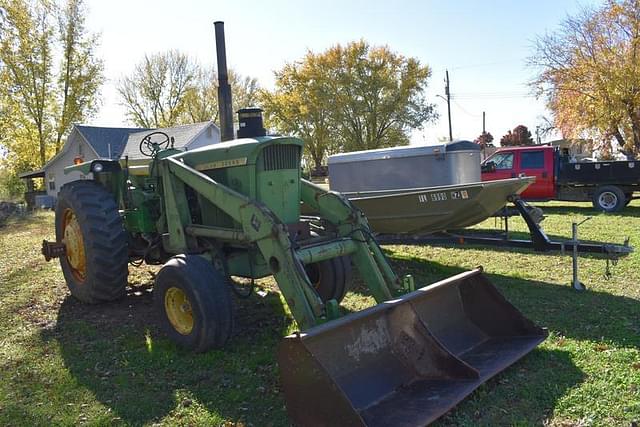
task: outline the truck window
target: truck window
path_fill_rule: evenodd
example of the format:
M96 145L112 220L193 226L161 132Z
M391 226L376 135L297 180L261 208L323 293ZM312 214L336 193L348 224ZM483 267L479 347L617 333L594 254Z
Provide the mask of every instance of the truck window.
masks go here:
M513 167L514 153L499 153L495 155L491 159L495 164L497 170L512 169Z
M544 169L544 153L541 149L540 151L525 151L521 153L521 169Z

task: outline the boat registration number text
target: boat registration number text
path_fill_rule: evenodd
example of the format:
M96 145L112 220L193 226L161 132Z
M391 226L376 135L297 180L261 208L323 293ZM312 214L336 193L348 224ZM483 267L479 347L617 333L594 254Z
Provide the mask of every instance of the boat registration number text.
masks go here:
M438 192L422 194L418 194L418 199L419 203L436 202L451 200L468 199L469 197L467 190L459 190L461 191L442 192Z

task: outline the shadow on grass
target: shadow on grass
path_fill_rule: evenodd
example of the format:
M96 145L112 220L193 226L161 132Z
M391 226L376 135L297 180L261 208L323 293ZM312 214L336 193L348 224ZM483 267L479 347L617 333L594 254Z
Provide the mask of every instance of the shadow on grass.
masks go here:
M138 425L160 420L171 412L192 411L200 404L210 412L200 419L199 424L220 425L226 418L256 425L287 425L287 418L277 381L276 347L291 321L285 314L278 295L270 292L264 299L254 294L249 300L239 300L236 309L236 334L224 349L197 355L179 348L168 341L158 329L150 289L137 288L121 301L102 305L90 306L82 304L70 296L65 299L59 311L56 328L42 334L45 340L57 340L66 367L81 385L92 391L97 399L112 410L113 414L127 423ZM269 414L269 421L265 423L265 414Z
M475 250L479 249L488 250L499 252L511 252L544 256L555 256L561 254L562 250L556 250L536 251L532 244L524 247L516 246L509 246L505 241L504 245L475 242L469 240L465 240L456 242L453 238L446 240L437 240L425 242L414 242L410 240L399 243L381 243L384 245L395 245L418 246L428 245L436 247L469 250ZM502 236L485 229L470 229L462 231L461 236L501 238ZM579 239L579 243L586 244L604 245L612 245L623 246L624 242L623 235L618 241L605 242L583 239ZM597 252L591 252L579 251L578 256L582 258L597 259L605 260L608 254ZM527 233L523 232L510 232L510 239L530 240L531 236ZM568 246L570 243L570 239L565 237L548 235L551 241L556 241L565 242ZM571 256L571 248L565 247L564 256ZM617 258L623 259L631 253L618 253ZM632 251L636 250L634 244L630 245Z
M47 217L43 215L38 215L44 211L27 211L18 213L14 213L7 217L0 218L0 230L4 231L12 226L19 226L23 225L34 226L50 226L51 220Z
M80 384L92 391L95 397L125 422L136 425L160 420L167 415L190 410L197 404L207 409L210 414L200 415L198 423L220 424L223 418L254 425L288 425L283 398L279 389L275 354L277 345L290 323L277 294L271 293L265 298L254 297L239 302L237 334L225 349L202 354L193 354L176 348L156 330L151 295L146 288L129 294L123 301L99 306L85 306L68 296L60 308L56 329L43 333L44 339L57 341L67 368ZM574 364L568 351L538 349L476 391L454 411L441 420L444 425L505 424L540 424L551 414L556 403L567 391L583 381L584 375ZM630 324L638 324L637 301L602 293L575 293L570 287L489 274L490 279L525 316L558 334L581 340L608 340L622 346L639 346L639 331L632 333ZM431 283L463 270L419 259L393 260L394 267L399 274L410 272L415 275L417 284ZM356 293L368 294L357 287Z
M640 313L636 299L588 290L584 292L577 292L569 285L551 283L495 274L488 272L487 276L499 289L509 301L519 309L527 317L536 323L558 334L579 340L610 341L621 347L640 347ZM391 258L394 269L399 275L410 274L414 276L416 286L423 286L465 271L464 268L449 266L419 258L402 259ZM359 286L356 291L368 295L368 291Z
M542 208L542 209L546 215L571 215L594 216L601 215L627 217L640 217L640 206L628 206L624 208L619 212L613 213L605 213L597 210L590 206L585 206L571 205L569 201L566 206L558 206L538 205L534 202L533 204Z

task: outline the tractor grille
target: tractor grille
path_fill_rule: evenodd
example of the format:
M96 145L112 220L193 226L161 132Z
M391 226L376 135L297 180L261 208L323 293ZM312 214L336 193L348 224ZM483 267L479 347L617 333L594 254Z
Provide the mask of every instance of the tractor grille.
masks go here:
M272 145L265 148L262 152L263 169L266 171L286 169L298 169L300 164L300 147L295 145Z

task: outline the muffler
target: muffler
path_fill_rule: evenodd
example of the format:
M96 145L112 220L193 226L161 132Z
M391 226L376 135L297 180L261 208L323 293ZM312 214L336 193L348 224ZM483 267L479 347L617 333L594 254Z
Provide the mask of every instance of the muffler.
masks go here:
M280 344L278 358L282 385L290 418L296 426L421 426L428 424L447 412L483 383L527 354L546 338L547 331L533 324L502 296L479 268L443 280L404 296L287 337Z

